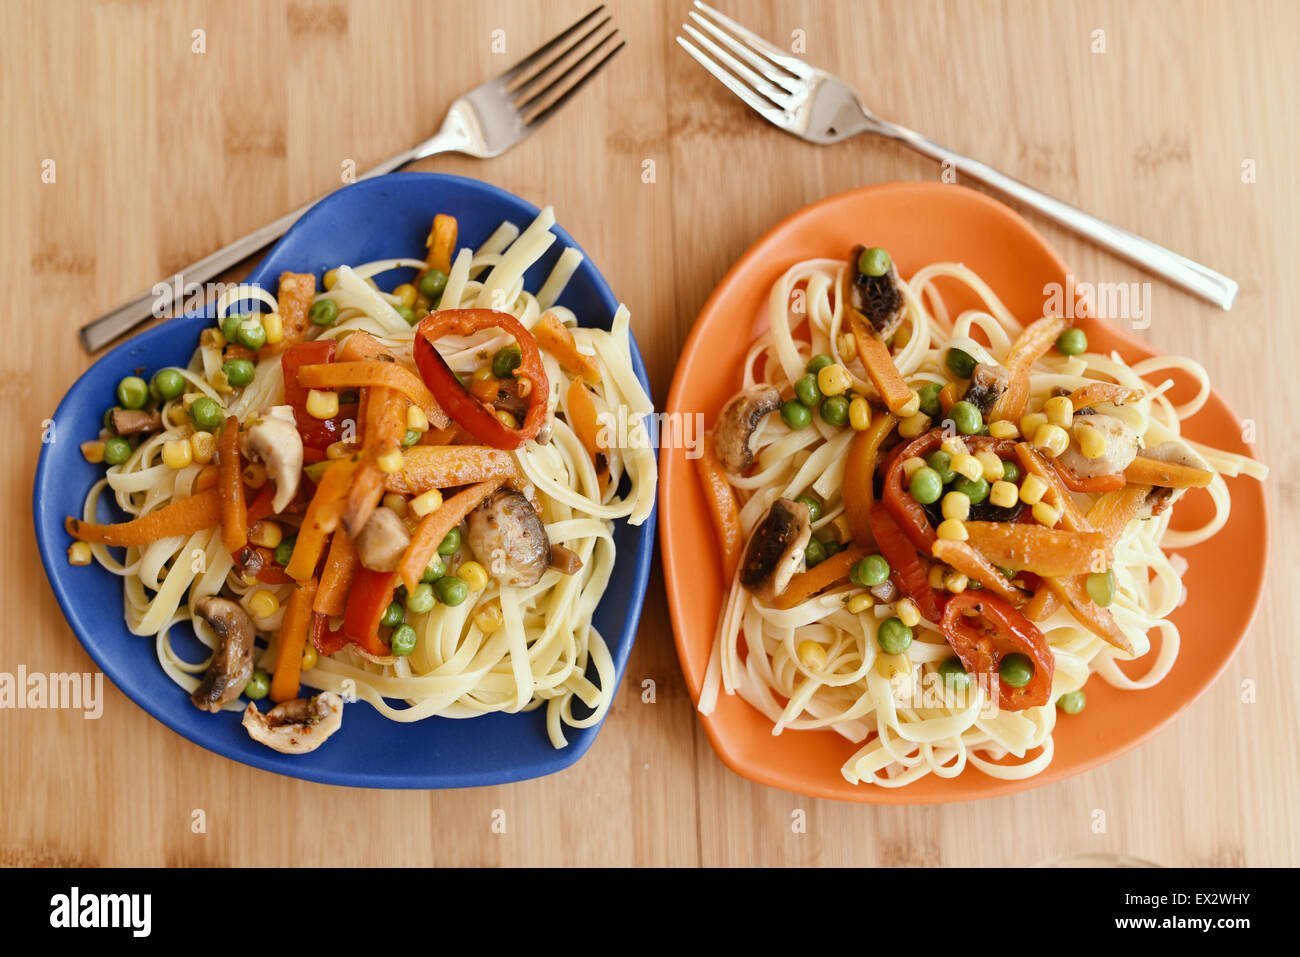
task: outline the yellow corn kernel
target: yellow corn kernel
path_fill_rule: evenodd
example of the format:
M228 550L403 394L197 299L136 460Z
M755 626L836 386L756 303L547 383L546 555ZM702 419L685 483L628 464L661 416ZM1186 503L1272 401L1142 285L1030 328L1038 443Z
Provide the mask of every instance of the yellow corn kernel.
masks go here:
M846 604L847 610L853 614L859 614L873 607L875 603L873 596L868 593L862 593L853 596Z
M1020 501L1031 506L1041 501L1042 497L1048 489L1046 481L1039 476L1031 473L1025 476L1019 488L1019 497Z
M402 495L395 493L388 493L383 496L382 505L388 508L394 512L400 517L406 517L408 510L408 501Z
M163 420L166 427L171 428L178 428L191 425L191 421L182 403L173 403L168 403L163 412ZM206 434L210 435L210 433L201 433Z
M323 285L326 291L331 290L337 282L338 274L337 268L326 271L323 277Z
M186 392L181 398L181 404L183 409L188 413L193 403L204 394L200 392Z
M837 534L838 541L843 542L848 542L853 538L852 530L846 515L842 513L834 518L831 523Z
M900 421L898 428L900 437L907 439L917 438L930 429L931 417L923 413L918 412Z
M310 389L305 404L306 411L315 418L323 420L332 418L338 414L339 410L338 394L331 390L324 390Z
M1014 439L1019 437L1019 431L1016 425L1008 420L998 420L989 424L989 433L991 437L999 439Z
M403 456L401 450L394 450L375 457L375 461L380 471L389 474L397 472L402 469L404 462Z
M951 569L944 577L943 586L949 593L958 594L966 590L969 583L969 579L966 575Z
M871 412L869 402L864 398L859 396L850 401L849 414L850 425L854 431L863 431L868 428L871 420Z
M234 388L231 384L227 375L223 369L219 369L211 376L210 381L215 391L224 395L233 392Z
M460 565L456 573L457 577L461 578L472 591L480 591L487 587L488 581L488 576L482 565L477 562L471 561Z
M818 642L811 640L805 640L798 645L797 650L798 660L807 670L821 670L826 666L827 660L826 649Z
M950 466L953 472L961 475L971 481L976 481L984 475L984 467L976 457L968 453L963 452L952 456Z
M837 340L837 350L841 359L845 362L851 362L856 356L856 339L852 334L846 333L840 335Z
M1067 430L1072 423L1073 415L1073 406L1071 400L1065 396L1053 396L1044 403L1043 410L1047 417L1048 422Z
M1059 520L1059 512L1045 502L1040 500L1032 506L1032 517L1041 524L1050 528L1055 526Z
M350 443L341 440L331 443L326 449L326 457L331 460L336 459L340 459L348 457L353 451Z
M532 380L528 378L522 378L516 380L515 390L517 395L522 399L526 399L531 395L532 387Z
M496 417L500 422L508 428L516 431L519 427L517 419L510 413L504 410L496 410Z
M276 344L283 340L283 321L281 315L277 312L273 312L262 315L262 324L265 331L266 342L269 344Z
M436 488L411 499L408 505L411 512L422 518L440 508L443 502L442 492Z
M945 566L939 564L935 564L930 566L928 573L928 582L931 587L935 589L942 589L943 585L945 570Z
M303 468L303 472L313 483L318 485L323 477L324 473L331 463L327 460L323 460L307 464Z
M190 443L186 440L172 440L164 443L162 453L162 461L170 468L179 470L188 466L192 463L192 451Z
M189 440L193 461L199 464L206 465L212 462L216 453L216 439L210 432L202 431L196 431L191 435Z
M73 543L67 550L68 560L71 565L78 566L84 566L90 564L93 558L93 554L89 543L77 541Z
M939 524L936 530L937 538L953 541L966 541L969 536L963 522L955 519L946 519Z
M409 308L413 308L418 294L416 289L412 284L404 283L393 289L393 294L399 301L403 305Z
M484 634L491 634L498 630L504 623L503 615L498 604L493 602L486 605L475 614L474 623Z
M1021 435L1031 440L1040 426L1047 423L1047 416L1040 412L1026 414L1020 419L1019 428Z
M917 626L921 620L919 609L915 602L909 598L905 598L898 602L895 607L895 613L902 623L907 626L913 628Z
M963 440L960 436L954 435L948 437L943 440L940 446L941 450L952 456L968 453L968 449Z
M892 349L901 350L909 343L912 335L912 329L910 325L903 325L898 328L893 337Z
M302 653L301 664L301 670L305 671L310 670L315 667L318 661L318 653L314 645L309 641L304 648Z
M272 549L276 548L283 539L282 527L275 521L263 520L256 523L248 529L248 540L251 544Z
M425 431L429 430L429 422L422 409L415 405L408 406L406 421L408 430Z
M494 377L494 373L490 364L479 367L475 370L471 377L472 381L477 382L481 382Z
M905 654L896 655L882 654L876 659L875 668L877 674L886 679L891 680L897 676L905 676L910 674L912 669L910 658Z
M1081 453L1087 458L1096 459L1104 455L1107 449L1107 442L1101 431L1086 423L1082 423L1074 427L1074 436L1079 445Z
M914 474L920 469L928 465L925 460L917 456L913 456L903 461L902 466L903 477L905 482L909 482Z
M842 395L852 384L852 380L843 366L837 363L833 363L819 370L817 374L817 384L823 395L828 396Z
M985 480L991 483L1002 479L1005 470L1002 460L993 452L986 449L975 454L976 459L980 462L983 470L982 475Z
M1062 427L1052 424L1042 424L1033 435L1033 446L1053 458L1063 453L1069 447L1069 435Z
M894 413L901 418L909 418L914 416L919 412L920 406L920 398L919 393L915 390L911 390L910 398Z
M103 463L106 441L96 440L81 443L80 448L82 455L88 463L95 464Z
M944 518L964 522L969 518L971 503L969 496L962 492L952 491L945 494L942 500L941 510Z
M989 500L992 505L1001 508L1011 508L1017 503L1018 491L1016 484L1006 481L995 481L990 488Z
M249 609L254 618L265 619L272 617L279 609L279 601L273 593L265 589L259 589L249 598Z
M260 463L253 462L245 465L242 473L243 483L251 488L258 489L265 485L268 478L265 466Z

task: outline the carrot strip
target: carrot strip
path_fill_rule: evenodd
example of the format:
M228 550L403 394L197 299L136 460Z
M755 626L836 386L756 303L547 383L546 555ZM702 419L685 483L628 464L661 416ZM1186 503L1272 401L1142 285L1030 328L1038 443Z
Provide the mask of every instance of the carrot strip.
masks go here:
M426 247L430 250L427 261L428 269L432 270L436 269L449 274L451 269L451 258L457 241L458 223L454 216L443 214L436 214L429 235L426 241Z
M117 547L141 546L172 536L188 535L218 526L220 518L220 501L218 489L213 488L172 503L138 518L122 523L105 524L85 522L70 516L65 521L66 530L77 540Z
M1025 470L1042 478L1049 487L1045 497L1050 505L1059 511L1062 523L1068 530L1084 532L1091 531L1092 527L1077 506L1057 471L1031 446L1023 442L1015 444L1014 453Z
M398 572L409 591L413 591L419 582L438 547L449 532L455 527L489 495L502 484L500 480L491 480L472 485L448 499L437 509L422 519L399 565Z
M512 453L485 446L417 445L405 450L401 470L384 475L385 490L405 495L418 495L435 488L440 489L486 481L490 479L510 479L519 476Z
M1030 324L1012 346L1005 363L1010 374L1007 387L994 403L986 420L990 422L1002 420L1018 421L1023 415L1029 395L1030 383L1030 369L1053 345L1058 337L1070 325L1067 319L1056 317L1047 317Z
M354 540L341 528L334 532L313 604L313 611L331 617L338 617L344 614L348 592L359 563L359 559Z
M912 399L912 392L895 365L887 345L871 331L864 317L855 310L850 310L850 327L855 339L857 356L862 362L871 381L878 391L890 412L895 413Z
M248 518L242 476L241 458L238 444L239 432L238 419L233 415L227 417L218 440L218 487L220 494L220 521L222 542L232 557L247 545Z
M609 477L609 457L594 403L588 390L582 379L573 379L567 397L567 409L571 419L570 423L592 461L602 489Z
M358 536L384 494L385 474L379 463L392 455L400 455L402 438L406 429L406 399L401 393L389 388L375 386L364 391L369 395L362 459L348 493L343 515L344 526L354 538Z
M566 371L578 375L592 383L599 381L599 370L592 358L579 352L572 332L551 312L547 312L533 327L532 332L540 348L552 354Z
M877 457L881 446L898 421L892 414L882 413L871 421L867 428L854 436L849 448L842 487L842 495L846 515L854 540L859 544L866 544L874 540L871 529L869 517L874 497L873 483Z
M273 513L273 502L276 490L273 483L267 482L258 492L251 503L247 504L246 517L247 525L250 527ZM286 511L291 510L287 506Z
M277 296L278 312L281 317L282 335L280 341L262 346L258 351L258 357L262 359L280 354L292 345L305 339L310 329L309 312L315 295L316 279L315 274L283 272L280 277Z
M313 616L312 606L317 589L317 583L314 577L295 586L286 606L278 634L278 643L270 691L271 700L278 703L295 699L299 694L302 655L312 626Z
M1016 605L1025 603L1026 595L1012 585L1007 579L990 561L964 541L937 539L932 547L933 556L984 587Z
M286 572L295 581L306 581L313 576L328 537L339 525L351 481L358 470L358 464L350 459L340 459L333 462L327 467L307 508Z
M378 359L372 360L323 363L298 367L297 378L299 385L311 389L353 389L380 386L398 391L422 410L431 422L444 414L428 388L416 373L400 363Z
M729 586L733 579L743 551L743 538L739 518L739 509L735 493L714 453L711 436L706 436L701 448L701 454L696 460L697 473L706 500L721 552L724 583Z
M1075 412L1102 402L1110 402L1120 406L1129 401L1137 401L1143 397L1143 393L1117 384L1101 382L1093 382L1072 392L1068 396Z
M1097 605L1088 594L1083 579L1076 577L1047 579L1046 584L1069 609L1084 627L1115 647L1129 654L1133 654L1135 649L1128 637L1119 627L1107 609Z
M396 363L400 361L398 355L386 347L370 334L364 331L357 331L348 336L341 346L335 358L336 363L346 363L370 361L391 362ZM435 402L431 409L422 407L433 428L444 429L452 425L450 418ZM366 412L366 392L362 391L357 425L364 425Z
M1213 473L1207 470L1172 462L1165 462L1140 455L1124 470L1124 477L1129 484L1182 489L1208 486L1213 478Z
M1027 570L1043 576L1070 576L1102 571L1108 566L1111 550L1103 535L1096 532L1078 532L1049 528L1040 525L1000 522L971 521L965 524L970 547L994 565L1020 570Z
M869 553L867 547L855 546L839 552L806 571L793 576L786 588L772 603L777 609L789 609L832 586L848 581L852 566Z

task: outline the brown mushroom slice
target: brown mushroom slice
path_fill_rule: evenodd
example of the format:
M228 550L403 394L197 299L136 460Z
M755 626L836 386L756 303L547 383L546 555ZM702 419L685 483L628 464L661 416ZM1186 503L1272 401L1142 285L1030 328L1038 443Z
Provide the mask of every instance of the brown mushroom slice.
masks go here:
M1139 452L1141 456L1159 461L1183 465L1212 472L1212 468L1206 460L1181 439L1173 439ZM1186 494L1187 489L1178 489L1166 487L1153 487L1147 496L1138 512L1138 517L1147 518L1159 515L1178 501Z
M582 569L583 563L577 553L561 545L552 545L550 567L565 575L573 575Z
M237 699L252 676L255 645L255 626L246 611L234 601L216 596L210 596L199 600L195 606L196 613L211 626L219 639L220 643L202 680L191 696L191 701L197 708L213 713L220 712L226 704Z
M292 406L282 405L264 410L248 429L244 439L244 451L249 458L262 462L270 479L275 483L276 493L272 501L273 512L279 513L290 503L299 487L303 465L303 447L301 437L296 426Z
M334 692L324 691L309 699L296 699L279 704L263 715L252 702L244 711L242 723L252 739L281 753L290 754L304 754L315 750L342 726L343 699Z
M365 568L380 572L396 572L403 556L411 541L411 535L404 521L390 508L382 506L375 509L355 541L359 561Z
M964 396L964 400L976 406L982 416L987 416L998 399L1010 384L1010 371L1000 365L985 363L977 363L974 367L969 385Z
M883 276L875 277L867 275L860 270L860 258L865 249L862 244L853 249L846 279L848 304L864 316L880 338L886 339L896 331L905 316L905 304L896 267L891 259L888 270Z
M1081 478L1087 478L1120 473L1131 463L1138 453L1139 437L1135 429L1118 417L1102 413L1094 413L1075 423L1075 428L1095 428L1106 440L1106 450L1097 458L1088 458L1080 451L1077 441L1070 444L1057 458L1057 462Z
M114 408L111 415L111 423L113 431L121 436L153 433L159 431L162 427L161 413L157 410L135 410Z
M807 504L780 497L774 502L765 516L758 524L747 547L740 574L741 584L764 602L770 602L784 592L792 577L806 568L805 550L811 537L811 517Z
M780 408L782 403L780 392L775 387L761 386L741 391L730 399L720 412L712 433L715 454L719 462L728 473L739 474L744 472L753 464L753 451L750 444L754 432L764 417Z
M525 587L537 584L552 561L553 550L540 517L526 496L514 488L502 487L490 495L468 516L466 541L476 558L498 582L505 585Z

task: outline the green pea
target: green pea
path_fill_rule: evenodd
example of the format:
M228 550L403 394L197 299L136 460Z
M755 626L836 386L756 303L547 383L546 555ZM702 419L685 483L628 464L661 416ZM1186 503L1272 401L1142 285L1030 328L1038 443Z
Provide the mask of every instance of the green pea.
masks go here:
M958 657L952 656L939 663L938 672L946 686L954 690L963 690L969 687L971 683L971 676L965 669L964 665Z
M1105 572L1090 574L1087 579L1086 584L1087 592L1094 602L1101 607L1109 607L1114 600L1116 584L1113 570L1109 569Z
M805 504L808 508L811 522L816 522L821 518L823 511L823 506L821 500L817 497L809 494L805 494L797 497L794 501Z
M1071 715L1077 714L1083 710L1086 704L1086 693L1081 689L1065 693L1057 700L1057 706L1064 712Z
M352 390L345 390L340 393L339 400L341 405L357 404L359 401L359 392Z
M811 568L815 566L826 559L827 555L825 548L822 542L815 538L811 538L805 549L805 563L807 568Z
M820 409L821 418L828 424L835 427L842 427L848 420L850 401L845 395L827 397L822 403Z
M1020 467L1014 460L1003 460L1003 480L1012 483L1017 483L1021 476Z
M310 321L316 325L325 327L333 325L338 319L339 311L337 303L331 299L325 298L317 301L310 308L308 316Z
M912 629L906 625L898 617L890 617L880 623L877 634L877 641L882 651L888 654L901 654L912 644L913 635Z
M1086 351L1088 344L1086 335L1081 329L1072 327L1062 332L1058 337L1055 344L1058 351L1063 355L1072 356L1080 354Z
M248 317L243 314L230 314L223 319L220 327L223 337L229 344L238 341L238 334L240 325Z
M276 547L274 551L274 559L277 564L281 566L287 566L291 559L296 542L296 537L290 537L282 540Z
M926 461L929 468L936 472L943 483L948 485L957 474L951 469L951 454L942 450L936 450L927 457Z
M431 584L435 582L446 574L446 566L443 558L439 555L435 554L433 559L426 568L421 578L421 582Z
M151 385L151 391L159 398L163 400L172 400L184 392L186 383L184 378L180 371L174 368L164 368L155 373Z
M974 357L962 350L955 348L950 348L947 352L945 359L946 366L953 374L962 379L968 379L972 376L976 362Z
M416 315L414 309L403 304L396 304L393 308L409 326L414 326L417 322Z
M404 603L407 596L407 590L404 585L398 585L395 591L395 600L400 603Z
M116 392L120 405L126 409L136 410L144 407L149 400L149 388L144 379L138 376L128 376L119 381Z
M440 270L429 269L419 281L418 286L420 292L430 300L434 300L441 295L445 288L448 280L448 275Z
M807 406L797 399L790 399L783 404L780 411L781 417L789 429L797 431L807 427L811 422L811 413Z
M511 375L522 363L522 352L519 346L508 346L498 351L494 356L492 362L492 373L498 379L504 379Z
M982 477L971 481L961 476L952 486L953 490L964 494L969 498L972 505L980 504L988 497L990 489L989 483Z
M127 439L116 436L106 440L104 451L104 462L110 465L119 465L125 463L130 457L133 451L132 447Z
M228 360L223 364L222 369L231 385L239 387L245 386L253 380L255 373L255 366L250 360L241 358Z
M1034 675L1034 667L1032 662L1026 655L1019 653L1013 653L1004 657L1000 662L999 669L1002 682L1013 688L1020 688L1026 686L1032 679Z
M407 608L412 614L425 614L432 610L436 603L436 598L431 584L421 583L408 595Z
M920 398L920 411L936 422L940 417L942 412L941 404L938 397L942 387L940 383L928 382L917 391Z
M817 377L812 374L805 374L794 383L794 392L801 403L808 407L815 407L822 399L822 394L817 383Z
M383 614L380 621L381 626L388 627L395 627L403 622L405 615L405 608L401 602L394 600L388 605Z
M433 588L439 600L449 606L457 606L465 601L469 593L468 585L461 579L455 576L445 576L434 583Z
M423 434L421 431L408 429L404 434L400 444L404 447L410 447L419 442Z
M890 257L885 249L878 247L872 247L864 250L859 256L858 265L860 272L869 277L882 277L889 271L890 263Z
M822 542L824 550L827 558L831 557L843 550L846 546L842 544L836 539L829 539Z
M219 429L224 419L222 410L218 403L205 395L193 401L188 412L197 430L214 432Z
M827 354L817 354L810 359L805 368L806 373L810 374L815 376L820 370L834 363L833 357Z
M418 639L415 629L410 624L401 624L392 631L389 642L392 654L399 657L409 656L414 650Z
M983 425L982 416L978 408L970 402L962 400L953 404L949 410L948 416L953 422L959 432L965 435L973 435L978 433Z
M869 588L882 584L889 577L891 570L889 563L883 556L876 554L866 556L853 565L850 572L852 582L863 588Z
M935 503L941 496L943 491L943 483L938 473L927 466L918 469L913 475L909 484L909 492L913 499L922 505Z
M257 350L266 344L266 334L265 329L260 320L251 319L239 325L238 340L240 344L251 350Z
M461 545L462 533L458 525L449 531L437 548L438 555L448 556L457 552Z
M269 694L270 686L270 676L263 670L255 668L251 677L241 693L250 700L259 700L264 698Z

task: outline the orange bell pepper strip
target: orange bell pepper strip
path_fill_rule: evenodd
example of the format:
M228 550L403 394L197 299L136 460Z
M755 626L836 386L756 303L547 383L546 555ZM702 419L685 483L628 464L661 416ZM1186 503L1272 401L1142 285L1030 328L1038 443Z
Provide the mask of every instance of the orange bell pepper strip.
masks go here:
M280 275L277 297L278 311L281 318L282 336L279 342L266 344L258 350L258 357L262 359L278 355L293 345L305 339L311 327L308 314L316 292L316 278L314 274L285 272Z
M876 335L860 312L850 307L849 312L850 328L855 340L857 357L861 360L869 378L891 413L896 413L912 399L912 392L895 365L887 345Z
M1085 532L1093 530L1090 524L1074 502L1058 472L1031 446L1023 442L1015 444L1014 451L1023 469L1042 478L1048 484L1048 491L1044 496L1049 505L1057 509L1060 514L1062 523L1068 530Z
M332 618L344 615L349 590L359 563L359 559L355 543L343 528L339 528L334 531L313 604L313 611Z
M566 371L579 376L594 384L599 381L599 370L592 357L587 356L578 351L573 334L553 313L547 311L531 330L540 348L552 354Z
M771 604L778 609L790 609L831 587L847 582L854 564L869 554L868 549L860 546L853 546L825 559L814 567L792 577L786 588Z
M986 419L990 422L1002 420L1018 421L1023 415L1029 395L1031 367L1054 345L1057 338L1070 324L1066 319L1057 317L1041 318L1027 327L1013 345L1004 363L1010 374L1007 387L994 403Z
M729 586L733 580L743 552L743 536L739 520L739 509L735 493L713 451L711 435L706 435L701 448L701 453L695 462L700 483L718 540L722 560L721 565L724 583Z
M187 498L176 501L145 515L123 523L105 524L87 522L68 516L65 522L66 530L77 540L114 547L143 546L171 536L188 535L216 527L220 519L220 501L218 489L212 488Z
M1076 532L1022 523L971 521L965 524L970 547L994 565L1010 568L1017 571L1026 570L1045 577L1081 575L1104 571L1109 564L1111 549L1104 536L1097 532Z
M1171 462L1166 462L1140 455L1123 472L1128 484L1182 489L1206 487L1213 481L1213 473L1204 469Z
M1096 604L1087 592L1085 578L1073 577L1045 579L1045 583L1067 607L1084 627L1113 646L1129 654L1133 654L1135 649L1131 641L1118 625L1108 610Z
M281 622L278 634L278 642L270 690L270 700L279 703L299 697L300 678L303 652L313 624L313 602L317 589L317 581L312 578L295 586L287 604Z
M220 494L220 521L222 542L232 556L237 555L248 543L248 523L239 446L239 420L233 415L227 417L218 440L218 487Z
M866 429L855 434L848 451L842 488L842 496L846 516L854 541L863 546L874 540L869 517L874 498L873 484L877 458L882 445L898 421L892 414L885 412L873 418Z
M602 488L607 484L609 477L609 459L603 428L599 421L594 403L588 390L582 379L573 379L567 397L567 409L571 419L570 423L592 461Z
M417 445L404 450L402 469L384 475L386 491L407 495L418 495L435 488L442 489L496 479L510 479L518 477L518 470L512 453L486 446L462 445Z
M452 529L503 483L498 480L491 480L473 485L444 501L442 505L422 519L398 567L398 573L409 592L413 591L419 583L438 546Z
M1016 605L1024 604L1028 596L1012 585L1004 575L985 557L964 541L936 539L931 551L934 557L989 590Z
M351 459L339 459L331 463L325 470L304 516L286 572L293 579L300 582L306 581L313 576L329 535L337 529L342 518L350 485L358 470L358 463Z
M1137 401L1143 397L1143 393L1114 383L1094 382L1070 392L1069 397L1075 412L1103 402L1110 402L1119 406L1130 401Z
M457 241L458 223L455 217L447 214L436 214L426 244L429 251L427 263L428 270L438 270L450 274L452 257Z

